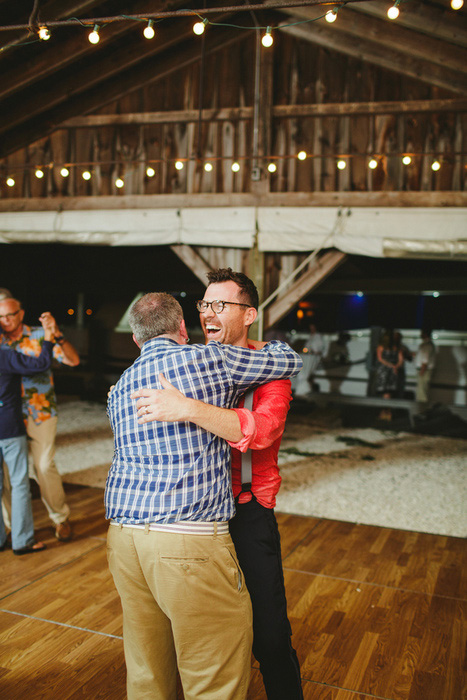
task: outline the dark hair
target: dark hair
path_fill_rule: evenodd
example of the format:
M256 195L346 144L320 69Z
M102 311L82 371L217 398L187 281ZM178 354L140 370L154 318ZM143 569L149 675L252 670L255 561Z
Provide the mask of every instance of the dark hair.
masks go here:
M235 272L230 268L221 268L207 273L209 284L220 283L228 281L232 281L238 286L240 290L239 292L240 298L244 299L252 307L258 310L259 302L259 298L257 288L251 279L241 272Z
M168 334L170 335L178 333L180 329L180 323L183 318L183 312L179 303L172 295L165 293L148 293L135 302L132 306L129 312L128 321L137 341L141 345L149 339L162 335Z

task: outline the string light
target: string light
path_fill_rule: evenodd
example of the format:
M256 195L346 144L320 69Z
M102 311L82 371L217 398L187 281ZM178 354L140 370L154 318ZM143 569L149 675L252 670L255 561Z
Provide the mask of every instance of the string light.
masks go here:
M275 163L269 163L267 168L270 173L275 173L277 169L277 167Z
M402 163L405 165L410 165L410 164L412 161L411 157L408 155L404 155L402 159Z
M38 34L39 38L43 41L48 41L51 37L50 31L48 29L45 25L40 27L39 26Z
M451 0L451 8L454 10L458 10L462 8L464 4L464 0Z
M124 186L124 182L122 178L117 178L115 181L115 186L119 189L123 188Z
M206 162L204 166L204 170L207 172L211 172L213 170L213 166L212 163L208 162Z
M44 173L42 169L38 168L35 170L35 174L36 178L41 179L44 177Z
M377 160L373 158L369 160L368 167L373 170L377 168L378 164Z
M234 172L239 172L240 168L240 164L238 162L234 162L231 167L231 170Z
M86 170L82 172L82 177L85 181L89 181L90 180L92 176L90 171Z
M155 31L153 27L154 23L154 21L153 20L149 20L147 25L143 31L143 34L145 38L149 40L155 37Z
M337 17L338 10L339 8L337 7L331 8L333 9L327 11L325 15L325 19L328 23L332 23L336 21Z
M387 11L387 15L389 19L394 20L398 18L400 13L399 8L400 0L396 0L396 1L393 6L390 7Z
M176 161L175 164L175 168L179 171L181 171L183 169L184 165L182 161Z
M92 32L89 33L88 38L89 42L94 45L98 44L100 40L99 29L99 25L95 24Z
M303 161L307 158L307 154L306 152L302 150L297 154L297 158L302 161Z
M344 170L346 168L347 164L345 160L341 159L339 159L336 164L338 169L340 170Z
M441 162L440 164L439 160L435 159L431 165L431 169L434 171L439 171L441 167Z
M60 171L61 176L64 178L68 177L70 173L69 169L66 167L62 167Z
M205 30L206 24L207 26L208 20L204 18L202 22L196 22L193 26L193 32L197 35L199 36L203 34Z
M146 173L147 177L151 178L155 176L155 169L150 166L149 165L146 169Z
M14 178L10 177L8 177L6 181L7 186L10 187L14 187L15 183L15 182Z
M266 32L263 36L261 40L262 45L266 48L267 48L271 47L273 43L273 39L271 31L272 31L270 26L266 27Z

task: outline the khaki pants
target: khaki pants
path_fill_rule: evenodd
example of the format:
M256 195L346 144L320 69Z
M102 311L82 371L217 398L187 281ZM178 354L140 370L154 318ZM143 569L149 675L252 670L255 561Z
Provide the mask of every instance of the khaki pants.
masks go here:
M55 525L64 522L69 517L70 511L65 499L65 493L63 488L62 479L57 469L54 461L55 451L55 441L57 426L57 416L52 417L37 425L29 415L27 422L28 443L33 462L33 469L29 475L39 483L41 498L48 512L50 518ZM3 511L6 524L10 522L10 507L11 497L9 479L7 475L4 481Z
M122 602L124 650L127 669L127 684L128 700L174 700L176 696L176 676L177 664L186 700L242 700L246 698L250 677L252 634L252 616L250 600L230 535L186 535L110 525L108 533L107 550L109 567Z
M433 371L432 369L427 369L422 375L418 369L416 392L416 401L419 402L424 403L428 402L429 387L431 382Z

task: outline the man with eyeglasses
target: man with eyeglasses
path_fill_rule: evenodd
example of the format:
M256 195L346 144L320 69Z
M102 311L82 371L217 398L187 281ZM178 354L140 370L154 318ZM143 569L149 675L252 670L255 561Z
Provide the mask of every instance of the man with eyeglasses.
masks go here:
M56 431L57 427L57 409L52 370L50 368L36 375L23 377L23 411L34 467L34 476L38 482L42 500L54 525L56 539L65 542L71 539L72 531L69 519L70 510L66 500L61 477L54 462ZM0 345L14 349L23 354L36 357L40 354L44 340L44 329L40 326L31 327L23 323L25 313L19 301L13 298L0 299ZM79 364L79 356L72 344L63 336L51 312L44 312L38 319L52 328L54 347L53 358L66 365L75 366ZM9 502L7 488L3 500L5 520L8 520Z
M126 370L109 395L108 412L114 434L115 450L105 489L106 516L110 521L108 536L108 561L123 607L125 657L127 668L127 692L129 700L173 700L176 696L176 674L177 664L186 698L209 700L245 700L249 683L252 634L251 604L227 525L235 510L230 477L230 449L223 439L191 422L163 422L141 426L131 395L138 386L161 387L160 375L165 377L184 395L220 406L232 407L247 388L297 374L302 360L287 344L274 341L260 352L219 342L189 346L181 305L169 294L151 293L134 303L129 311L129 323L142 355ZM243 320L251 324L257 312L246 301L223 297L221 315L237 308Z
M163 390L144 389L134 392L141 424L156 420L169 421L191 421L226 439L232 447L232 482L237 512L228 525L252 601L253 617L253 652L260 665L268 700L303 700L299 662L291 641L291 628L287 614L287 606L281 557L280 537L274 511L276 497L281 481L278 464L278 453L291 398L291 384L289 380L270 381L254 390L252 410L244 409L242 400L237 409L223 409L185 396L162 377ZM209 284L202 300L197 302L201 325L207 344L211 340L240 347L250 347L254 344L248 337L248 332L257 315L258 295L255 285L247 276L227 268L208 273ZM241 454L252 449L252 483L242 485L241 472Z

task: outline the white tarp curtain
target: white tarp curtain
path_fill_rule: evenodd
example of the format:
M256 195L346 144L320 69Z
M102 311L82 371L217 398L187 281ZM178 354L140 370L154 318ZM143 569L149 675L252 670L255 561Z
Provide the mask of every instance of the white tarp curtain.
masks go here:
M79 210L56 212L0 212L0 243L48 243L57 242L86 245L174 245L179 244L234 248L252 248L258 232L258 246L261 251L290 252L309 252L321 247L333 247L346 253L378 257L425 256L467 258L467 208L349 208L327 207L215 207L213 208L92 210Z
M407 255L412 251L422 255L425 251L433 254L435 247L443 255L467 253L467 208L341 208L284 207L280 208L258 208L259 249L263 251L299 251L306 252L322 246L335 248L347 253L378 257L393 255L396 250Z
M228 208L218 208L89 210L50 212L0 212L0 243L49 243L58 242L71 244L123 246L168 245L178 244L249 248L253 247L255 231L255 207Z

